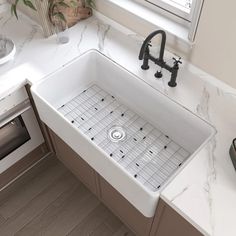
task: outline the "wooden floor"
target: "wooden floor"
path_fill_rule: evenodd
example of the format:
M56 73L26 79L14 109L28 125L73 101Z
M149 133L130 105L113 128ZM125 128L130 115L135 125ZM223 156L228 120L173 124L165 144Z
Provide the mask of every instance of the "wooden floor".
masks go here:
M81 183L61 164L55 158L51 158L42 162L22 177L8 188L0 192L0 236L12 236L10 235L24 236L39 235L58 236L67 235L72 236L134 236L134 234L115 216Z

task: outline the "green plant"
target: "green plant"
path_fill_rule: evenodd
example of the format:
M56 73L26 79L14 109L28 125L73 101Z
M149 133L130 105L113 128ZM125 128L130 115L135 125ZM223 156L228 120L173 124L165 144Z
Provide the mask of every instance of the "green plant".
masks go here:
M17 10L17 6L19 2L19 0L15 0L15 2L11 4L11 12L13 16L13 13L18 20ZM32 8L31 9L36 11L36 7L34 5L31 1L32 0L21 0L25 6L30 7L28 8Z
M49 18L52 24L53 22L53 18L66 22L66 19L62 11L61 12L61 7L65 8L70 7L74 7L75 9L78 5L78 4L77 0L71 0L69 4L66 3L65 0L48 0L49 4L48 13ZM15 2L11 4L11 12L18 20L17 7L19 1L22 1L23 4L33 10L37 11L36 7L34 5L31 0L15 0ZM81 0L83 4L84 7L88 7L95 8L95 5L94 0Z

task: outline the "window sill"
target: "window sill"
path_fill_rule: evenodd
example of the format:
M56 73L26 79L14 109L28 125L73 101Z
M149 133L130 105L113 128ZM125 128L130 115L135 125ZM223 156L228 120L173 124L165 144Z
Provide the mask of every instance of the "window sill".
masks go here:
M161 29L165 30L170 37L169 42L170 44L175 43L180 40L183 43L188 46L192 46L194 44L188 38L188 28L168 18L153 11L138 3L131 0L98 0L97 2L98 8L103 8L103 5L106 5L106 8L110 8L111 12L114 10L114 12L112 15L113 20L116 20L116 15L118 18L116 11L117 7L124 11L125 11L126 14L131 14L131 16L136 18L138 22L142 21L147 25L148 23L149 28L153 30L156 29ZM130 28L134 28L131 26L129 26L130 22L125 22L125 26L129 27ZM142 28L142 25L138 26ZM100 11L100 9L97 10ZM134 25L134 20L133 23Z

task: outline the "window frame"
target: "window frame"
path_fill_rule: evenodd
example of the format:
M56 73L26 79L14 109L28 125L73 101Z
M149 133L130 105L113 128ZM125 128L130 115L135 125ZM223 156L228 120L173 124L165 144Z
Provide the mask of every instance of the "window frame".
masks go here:
M194 42L200 17L202 9L204 2L204 0L192 0L192 5L189 13L186 13L171 5L161 0L132 0L140 4L141 4L150 9L164 16L188 28L188 39L190 42Z
M192 10L190 11L191 23L190 21L189 32L189 40L193 42L195 39L196 34L198 25L199 23L200 18L204 3L204 0L194 0L192 4Z

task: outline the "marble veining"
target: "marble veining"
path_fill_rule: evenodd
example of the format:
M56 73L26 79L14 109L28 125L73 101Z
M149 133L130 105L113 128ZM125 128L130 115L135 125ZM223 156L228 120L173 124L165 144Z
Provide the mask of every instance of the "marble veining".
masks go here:
M80 35L78 44L77 45L78 52L80 53L80 50L81 44L83 41L84 35L86 31L88 26L86 25L85 24L82 30Z
M189 186L184 187L179 193L178 192L175 196L174 195L170 201L173 202L178 198L182 196L182 194L183 194L188 190Z
M209 112L209 103L210 95L205 86L204 86L201 98L199 104L197 105L196 112L198 115L204 118L208 121L210 121Z
M53 72L89 49L97 49L124 67L154 88L165 94L191 112L195 113L212 124L218 130L215 138L191 160L183 169L162 191L161 197L205 235L216 236L236 236L235 220L236 204L236 174L229 157L228 150L232 139L236 137L236 91L200 69L183 60L177 80L178 84L177 88L170 88L167 84L171 75L163 70L163 78L158 80L153 76L158 68L151 62L149 71L144 71L140 69L142 62L138 60L138 52L144 38L102 16L96 15L75 25L69 29L70 41L67 45L57 45L55 35L45 39L39 26L20 13L18 21L7 13L0 16L0 27L2 32L7 34L17 44L17 52L15 60L0 67L0 98L27 82L34 83L41 79L48 74ZM165 51L165 60L171 60L173 54Z
M207 200L209 205L210 215L210 220L212 232L212 235L214 235L214 214L213 210L214 199L212 189L212 187L215 183L217 175L215 165L216 158L214 152L215 152L216 144L216 138L213 138L209 144L207 148L209 157L208 162L207 177L204 189L206 194Z
M212 235L214 235L214 222L213 207L213 203L214 199L212 196L212 186L214 183L216 179L215 157L214 152L215 152L216 144L216 139L214 136L208 145L207 144L208 158L208 162L207 171L206 182L204 188L204 189L209 206L210 216L210 220ZM204 86L201 98L199 103L196 109L196 113L200 116L204 118L208 121L211 122L209 111L209 101L211 96L209 92L207 90L206 86Z
M106 38L108 33L110 29L110 26L105 24L101 24L100 22L97 22L97 31L98 43L98 47L99 51L103 52L104 51L105 43Z

